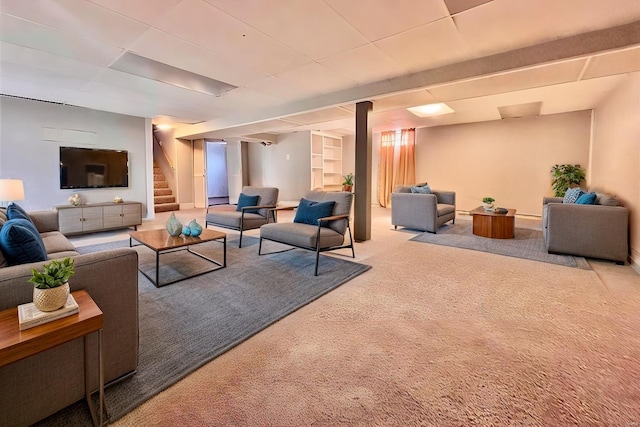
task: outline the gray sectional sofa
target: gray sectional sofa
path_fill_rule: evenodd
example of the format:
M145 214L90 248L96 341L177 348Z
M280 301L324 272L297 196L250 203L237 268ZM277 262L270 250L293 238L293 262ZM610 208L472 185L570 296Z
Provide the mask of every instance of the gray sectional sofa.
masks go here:
M629 247L628 224L629 212L626 207L620 206L611 196L599 195L595 204L586 205L582 204L564 203L562 198L549 197L543 198L543 209L542 226L545 246L548 252L574 255L615 261L619 264L624 264L628 257Z
M105 384L135 373L138 363L138 256L135 250L128 248L117 249L81 255L58 229L57 211L29 212L43 240L49 259L71 256L75 261L75 275L69 280L71 291L85 289L104 313L103 346ZM77 401L84 399L84 388L83 339L78 339L0 368L0 426L21 426L31 424ZM33 285L27 282L31 276L31 268L40 269L48 261L8 266L0 254L0 293L0 311L33 301ZM97 337L93 333L89 342L91 371L95 373L90 380L92 391L98 388L98 370Z

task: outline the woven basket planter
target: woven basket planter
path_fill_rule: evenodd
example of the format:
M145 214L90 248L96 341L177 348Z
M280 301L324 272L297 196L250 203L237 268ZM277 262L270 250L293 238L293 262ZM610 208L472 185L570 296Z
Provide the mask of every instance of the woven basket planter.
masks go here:
M33 301L36 308L41 311L47 312L56 310L64 306L68 298L70 289L68 283L66 283L56 288L44 289L34 288Z

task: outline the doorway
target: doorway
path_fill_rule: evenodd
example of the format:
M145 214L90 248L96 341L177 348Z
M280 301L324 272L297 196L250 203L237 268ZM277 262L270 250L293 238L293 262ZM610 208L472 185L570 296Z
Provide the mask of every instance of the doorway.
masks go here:
M226 143L222 141L206 141L206 167L207 189L207 195L208 205L229 204L229 189L227 169L227 164Z

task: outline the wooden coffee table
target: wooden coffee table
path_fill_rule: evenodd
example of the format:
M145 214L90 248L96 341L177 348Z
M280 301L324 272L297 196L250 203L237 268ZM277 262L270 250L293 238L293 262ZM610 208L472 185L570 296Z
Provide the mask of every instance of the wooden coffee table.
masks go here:
M226 234L221 232L203 228L201 236L195 237L182 235L178 236L172 236L164 229L153 229L155 230L133 231L129 232L130 238L130 246L134 246L132 241L135 240L154 251L156 255L155 278L151 277L141 269L140 270L156 287L160 287L226 267L227 256L226 247ZM160 265L160 255L177 251L180 250L186 250L190 253L198 256L218 266L217 267L175 280L163 283L160 283L159 277ZM223 246L223 258L222 262L210 258L200 253L194 251L189 247L212 241L220 241Z
M515 230L515 217L516 209L508 209L507 214L498 214L494 212L486 212L483 207L479 207L469 212L473 217L473 234L483 237L498 239L509 239L514 238Z

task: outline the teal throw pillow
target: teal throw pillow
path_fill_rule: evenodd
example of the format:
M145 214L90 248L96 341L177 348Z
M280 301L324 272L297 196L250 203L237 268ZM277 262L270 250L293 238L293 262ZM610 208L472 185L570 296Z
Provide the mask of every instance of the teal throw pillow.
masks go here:
M42 261L47 260L47 255L44 244L41 237L31 222L23 219L10 219L4 224L0 230L0 248L8 264L13 265Z
M575 203L579 196L583 193L581 188L577 187L575 188L571 188L567 190L563 199L563 203Z
M242 211L242 208L247 207L254 206L258 206L259 195L252 196L241 193L238 199L236 211ZM254 210L248 209L250 210L245 210L245 213L257 213L257 209L252 209Z
M433 192L428 184L425 184L421 186L411 186L410 189L411 193L424 194L433 194Z
M595 204L596 200L596 193L582 193L577 199L575 203L578 204Z
M34 224L27 212L21 207L15 203L11 203L7 208L6 214L8 219L24 219ZM35 228L35 223L34 226Z
M335 205L335 201L318 202L309 200L302 198L298 206L294 220L293 222L314 225L318 225L318 219L321 218L331 216Z

